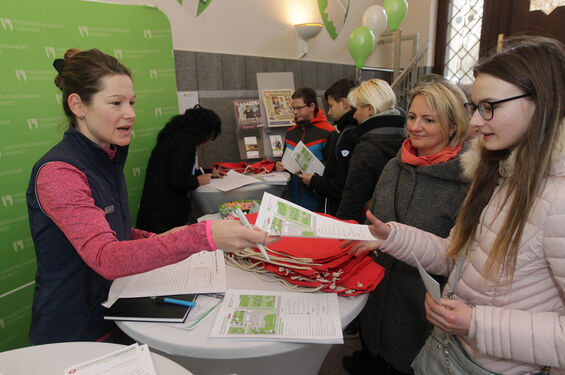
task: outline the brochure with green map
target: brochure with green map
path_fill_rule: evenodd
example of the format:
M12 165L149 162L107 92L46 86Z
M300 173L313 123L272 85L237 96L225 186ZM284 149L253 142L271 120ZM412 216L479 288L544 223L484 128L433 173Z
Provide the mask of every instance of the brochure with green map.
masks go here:
M320 293L312 294L270 291L228 290L220 307L210 335L210 339L242 341L268 341L325 343L329 344L343 343L341 324L337 295L332 293Z
M368 225L354 224L341 221L315 213L293 203L265 192L262 198L261 204L255 225L272 235L278 235L288 237L302 237L325 238L360 240L375 240L368 229Z

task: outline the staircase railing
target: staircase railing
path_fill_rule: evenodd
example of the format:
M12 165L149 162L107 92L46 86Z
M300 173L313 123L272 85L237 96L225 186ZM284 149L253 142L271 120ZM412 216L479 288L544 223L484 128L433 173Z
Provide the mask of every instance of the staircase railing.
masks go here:
M397 97L397 104L407 110L408 100L409 100L408 96L410 91L418 80L425 74L424 67L420 64L428 51L429 41L411 60L407 67L395 78L391 85Z

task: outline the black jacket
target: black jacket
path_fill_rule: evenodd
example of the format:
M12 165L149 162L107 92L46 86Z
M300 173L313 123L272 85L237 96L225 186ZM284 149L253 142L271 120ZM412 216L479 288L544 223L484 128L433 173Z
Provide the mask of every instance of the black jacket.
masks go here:
M365 222L365 211L368 202L371 198L380 175L387 162L396 155L404 139L404 129L405 117L396 110L390 110L367 120L355 128L360 138L351 158L347 177L343 191L341 201L336 216L345 220L352 219L361 223Z
M328 157L323 176L316 174L312 176L310 183L310 187L321 196L320 204L317 211L322 212L335 216L342 197L342 191L344 187L349 167L350 160L359 137L355 130L357 123L353 116L355 110L352 109L344 115L335 123L340 133L331 133L326 147Z
M142 197L138 214L136 227L151 232L160 233L178 226L187 224L191 207L191 200L188 193L199 186L197 176L202 173L195 171L195 160L197 144L196 137L191 135L187 129L180 132L171 132L159 139L151 154L148 164Z

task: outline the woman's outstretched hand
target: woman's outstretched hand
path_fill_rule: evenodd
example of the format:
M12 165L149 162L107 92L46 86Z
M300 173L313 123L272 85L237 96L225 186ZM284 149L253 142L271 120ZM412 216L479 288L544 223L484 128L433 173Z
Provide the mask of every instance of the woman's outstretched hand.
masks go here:
M258 243L268 245L280 240L280 236L270 236L264 231L254 226L253 229L244 227L239 221L231 220L214 220L211 225L211 231L214 243L218 249L230 251L239 250L248 247L254 247Z
M367 209L366 214L367 219L371 222L369 229L371 233L375 238L375 240L367 241L360 241L354 244L348 252L349 255L358 256L365 252L373 251L379 248L382 244L388 237L390 233L390 227L378 219ZM346 247L346 244L348 245L351 243L345 243L342 247Z
M426 293L425 302L426 317L429 322L435 326L448 333L455 334L461 336L467 336L469 332L469 329L472 317L472 307L459 300L456 300L441 298L442 305L438 304L431 296L429 293Z

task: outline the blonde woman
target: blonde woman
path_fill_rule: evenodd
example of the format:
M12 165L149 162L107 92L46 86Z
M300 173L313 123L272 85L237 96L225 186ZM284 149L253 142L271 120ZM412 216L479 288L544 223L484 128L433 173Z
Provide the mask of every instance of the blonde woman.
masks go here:
M383 223L368 212L372 233L382 240L359 243L351 251L357 253L377 248L408 264L415 265L412 252L429 272L450 276L440 304L426 294L425 305L427 320L436 327L412 365L416 374L462 373L483 374L565 374L565 226L563 220L565 209L565 54L562 44L554 40L537 37L522 37L506 41L502 52L487 57L475 67L471 102L466 104L472 126L480 132L479 138L463 157L465 173L472 179L469 192L464 201L452 232L447 239L395 222Z
M383 169L387 162L395 156L404 139L403 133L405 118L401 112L395 108L396 102L395 94L388 83L379 79L372 79L362 83L348 94L347 98L351 106L356 108L354 116L359 125L355 130L358 141L351 157L350 164L342 195L342 199L337 210L336 217L346 220L353 219L363 223L365 219L364 210L373 193L374 188Z
M425 83L413 89L407 115L406 126L409 138L405 140L401 149L395 158L388 162L377 183L372 201L371 212L387 221L395 221L425 230L443 238L447 237L455 221L458 209L467 192L468 185L461 175L460 158L463 140L467 132L468 120L464 107L465 96L456 86L445 81ZM405 374L410 373L410 365L424 343L432 327L426 320L423 302L426 291L417 269L382 253L376 259L386 270L385 277L370 297L360 316L360 325L364 351L357 353L356 367L361 363L378 373ZM344 359L344 366L351 366L351 359ZM442 284L446 279L436 277Z

